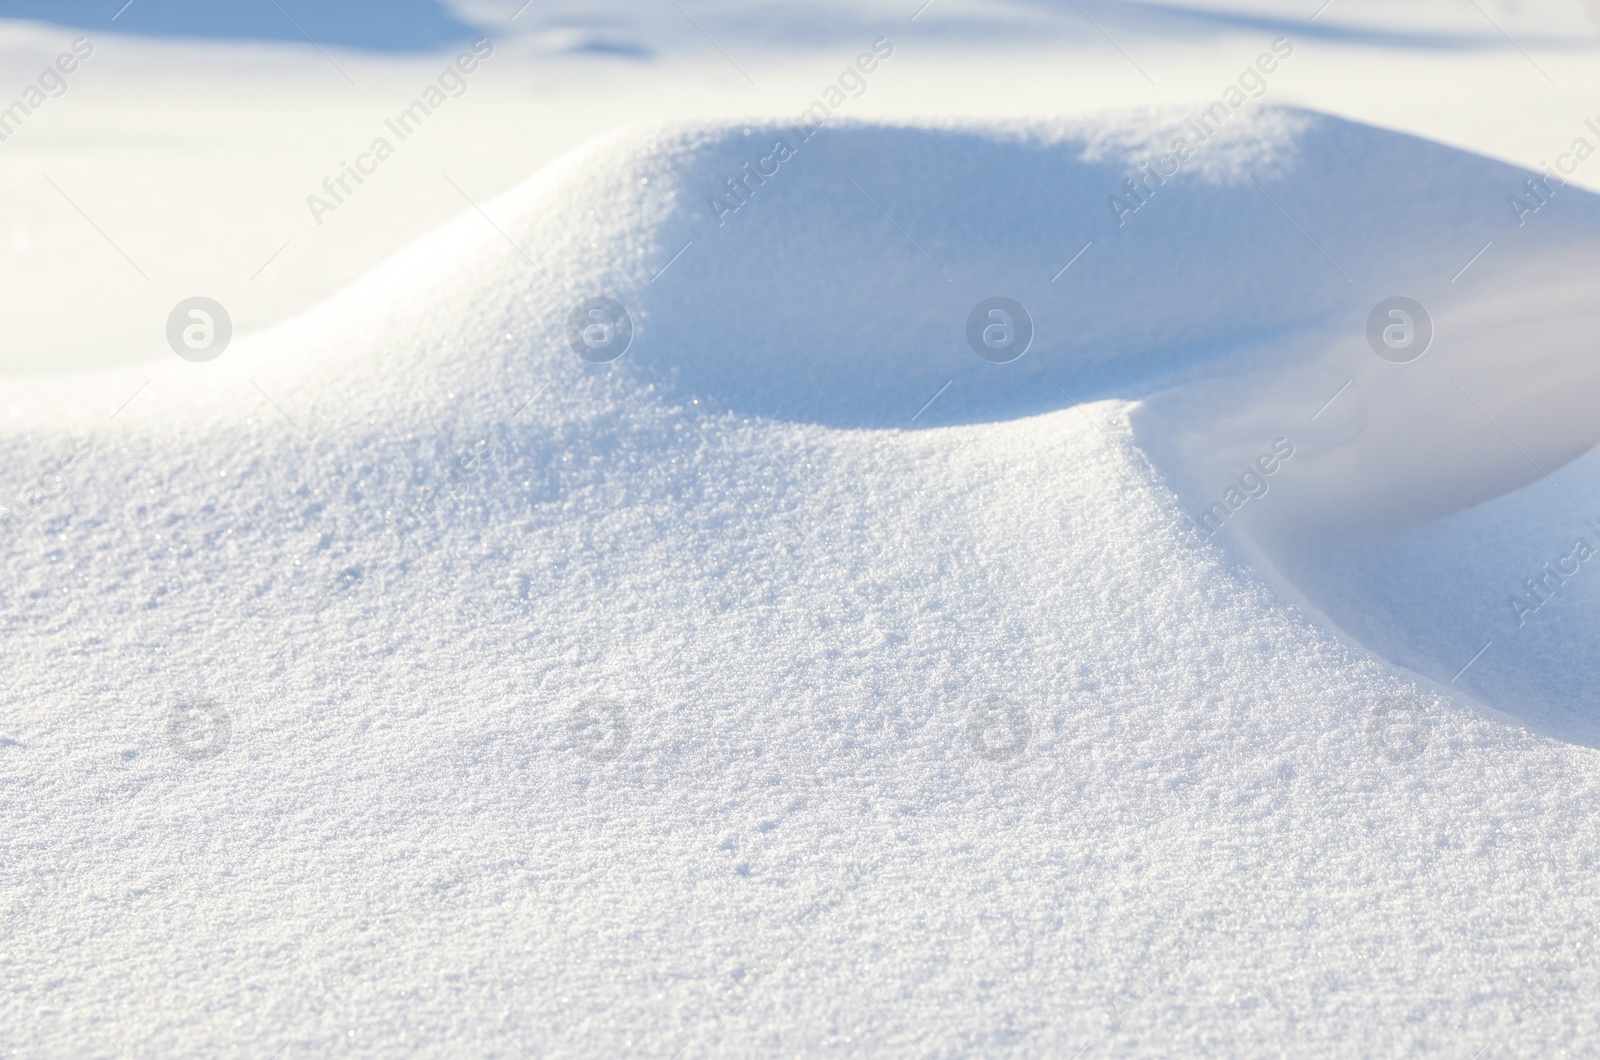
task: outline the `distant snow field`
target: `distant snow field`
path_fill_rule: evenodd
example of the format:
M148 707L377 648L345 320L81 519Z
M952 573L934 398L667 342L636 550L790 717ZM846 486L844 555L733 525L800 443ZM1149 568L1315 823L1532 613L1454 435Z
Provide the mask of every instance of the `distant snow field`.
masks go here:
M0 22L19 86L65 53L79 62L0 144L6 348L0 432L7 707L0 724L7 857L0 858L0 1054L22 1056L1583 1056L1600 1030L1596 905L1600 499L1593 293L1600 269L1590 13L1491 6L1024 4L788 8L493 5L429 9L369 40L361 19L328 25L327 49L245 21L176 30L154 2L134 29Z

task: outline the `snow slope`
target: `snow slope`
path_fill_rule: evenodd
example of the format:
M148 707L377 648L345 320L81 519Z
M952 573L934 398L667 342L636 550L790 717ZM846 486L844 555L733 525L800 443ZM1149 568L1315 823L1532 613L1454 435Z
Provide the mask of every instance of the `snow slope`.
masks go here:
M201 365L179 360L9 386L1 443L17 500L6 552L5 860L0 1042L20 1056L603 1055L1549 1055L1596 1034L1594 750L1525 729L1515 667L1565 666L1559 655L1476 663L1477 704L1435 671L1455 645L1418 622L1528 544L1544 560L1524 512L1593 513L1581 415L1557 400L1587 377L1552 356L1535 392L1495 411L1559 408L1541 449L1560 496L1457 441L1388 469L1396 413L1382 385L1422 387L1421 376L1377 376L1351 351L1374 301L1404 291L1438 306L1437 362L1456 348L1449 278L1489 239L1463 306L1542 298L1526 270L1582 252L1600 215L1576 188L1562 224L1508 232L1504 198L1527 174L1474 155L1304 111L1243 113L1120 226L1106 200L1186 116L1162 111L1028 127L835 124L804 143L719 226L711 197L786 131L738 124L638 128L596 142L424 240L332 300ZM1221 535L1197 540L1184 524L1279 435L1304 445ZM994 294L1027 306L1037 334L1026 356L995 365L965 346L968 311ZM620 360L585 361L567 336L573 308L602 295L626 307L636 334ZM1338 525L1332 546L1295 532L1352 493L1353 469L1382 469L1388 499ZM1468 358L1486 383L1517 377L1485 339ZM1476 445L1469 418L1441 404L1429 420ZM1464 541L1487 542L1468 575L1449 564ZM1369 371L1311 421L1344 370ZM1581 644L1582 616L1536 615ZM1582 713L1557 674L1552 709Z
M798 4L728 0L640 4L625 0L472 0L387 3L381 25L355 16L367 3L206 4L206 18L189 17L193 0L138 0L115 19L122 0L50 1L0 9L0 61L17 75L0 92L8 103L80 34L91 39L96 53L0 151L0 375L49 374L166 357L161 323L178 300L203 292L227 305L241 334L277 324L319 303L474 202L483 203L594 136L634 119L788 119L872 40L887 35L897 51L847 113L879 122L1022 119L1045 122L1115 107L1183 105L1211 99L1279 35L1295 43L1295 55L1272 75L1266 102L1299 104L1533 167L1562 150L1596 113L1589 3L1542 5L1423 0L1401 6L1356 0L1320 5L1287 0L1168 4L882 0ZM306 198L438 77L450 53L360 51L459 40L459 24L496 42L494 58L334 216L312 217ZM1571 179L1597 189L1592 165ZM50 14L55 24L11 16Z

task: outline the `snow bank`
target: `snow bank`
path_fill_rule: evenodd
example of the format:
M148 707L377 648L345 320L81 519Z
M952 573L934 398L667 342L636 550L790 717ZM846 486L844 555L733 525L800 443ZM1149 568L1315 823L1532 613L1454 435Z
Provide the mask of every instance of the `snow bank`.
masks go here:
M1442 147L1301 111L1235 120L1121 226L1107 201L1192 115L1156 114L1039 128L829 127L772 168L781 126L638 129L593 145L442 230L310 314L237 344L218 359L12 387L3 440L21 517L7 536L7 714L0 744L7 796L3 1041L21 1053L204 1055L719 1055L765 1053L1120 1055L1553 1051L1594 1033L1592 929L1575 894L1594 854L1593 751L1533 735L1406 669L1387 627L1356 628L1376 656L1293 602L1349 600L1402 627L1408 595L1370 593L1398 552L1363 552L1322 583L1293 517L1329 509L1389 449L1362 448L1363 430L1398 431L1376 383L1364 375L1321 416L1284 396L1337 369L1375 302L1402 292L1439 305L1438 355L1456 347L1442 288L1486 239L1496 243L1471 269L1581 252L1596 215L1576 191L1561 227L1505 234L1504 199L1526 174ZM1388 480L1438 472L1436 495L1402 513L1416 554L1494 530L1482 570L1510 557L1519 476L1435 445ZM1182 526L1282 434L1297 448L1223 534L1198 540ZM968 347L968 316L993 295L1019 302L1035 325L1027 353L999 364ZM1352 550L1393 531L1388 502L1338 528ZM1580 415L1562 410L1547 439L1552 463L1585 441ZM713 203L748 164L767 172L719 222ZM1554 470L1574 518L1584 461ZM1554 356L1533 377L1559 388L1583 383ZM1472 369L1506 378L1486 337Z

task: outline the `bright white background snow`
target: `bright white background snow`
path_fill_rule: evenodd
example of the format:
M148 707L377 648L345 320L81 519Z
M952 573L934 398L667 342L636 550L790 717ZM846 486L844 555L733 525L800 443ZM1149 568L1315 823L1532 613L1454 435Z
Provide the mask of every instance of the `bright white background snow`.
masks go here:
M485 28L497 54L340 209L315 223L304 201L444 67L429 18L385 28L428 49L235 39L110 22L0 22L6 100L81 32L96 53L0 150L0 481L18 531L3 547L4 714L0 714L0 1046L13 1056L1540 1056L1589 1053L1600 1027L1596 852L1600 570L1586 562L1520 625L1508 599L1600 520L1592 351L1600 159L1519 228L1505 199L1600 116L1590 5L1187 3L562 4L461 1L448 17ZM1131 169L1280 35L1296 50L1201 158L1118 227L1105 201ZM878 36L896 46L864 92L720 228L707 199ZM1376 359L1362 337L1367 310L1393 293L1422 299L1439 329L1428 356L1403 366ZM964 347L966 311L996 292L1028 304L1039 332L1026 358L993 366ZM580 361L564 335L571 306L601 292L628 305L639 334L612 366ZM162 335L172 305L202 293L230 308L238 334L219 361L179 361ZM1279 437L1296 447L1261 495L1206 541L1183 530ZM208 758L168 732L175 711L206 702L228 717Z

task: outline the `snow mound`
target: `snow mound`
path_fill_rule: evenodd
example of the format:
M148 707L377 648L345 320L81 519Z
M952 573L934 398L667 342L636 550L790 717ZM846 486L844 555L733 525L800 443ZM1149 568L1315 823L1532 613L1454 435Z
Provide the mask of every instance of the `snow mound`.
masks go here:
M1129 212L1110 201L1184 135L1185 115L1148 114L1040 128L702 127L634 130L594 144L432 236L315 311L205 362L9 386L1 445L14 476L6 543L7 717L0 735L8 830L0 1041L24 1053L194 1055L730 1055L751 1053L1277 1055L1310 1042L1327 1055L1569 1048L1592 1032L1593 1011L1548 997L1595 987L1584 911L1526 901L1595 856L1593 752L1530 735L1341 640L1289 601L1334 598L1292 560L1309 548L1294 519L1350 489L1338 447L1391 422L1375 396L1364 421L1286 399L1341 368L1374 303L1399 293L1439 304L1441 354L1453 317L1433 291L1492 239L1476 270L1581 254L1600 218L1592 198L1561 192L1562 223L1505 231L1521 171L1432 144L1300 111L1238 114ZM1476 515L1514 535L1518 478L1497 465L1404 512L1387 502L1339 525L1343 548ZM1186 532L1183 522L1281 435L1302 446L1219 537ZM973 309L995 296L1020 304L1034 332L1028 350L968 343ZM1569 455L1583 431L1565 410L1549 452ZM1459 453L1436 449L1403 473L1452 468Z
M1177 379L1216 375L1218 360L1251 349L1299 363L1305 332L1343 327L1381 298L1450 277L1489 237L1510 231L1519 243L1500 252L1525 263L1586 246L1600 221L1591 196L1572 190L1562 229L1516 230L1505 202L1528 175L1518 169L1416 139L1299 111L1267 109L1233 119L1202 143L1196 119L1160 112L1108 123L991 129L857 126L715 127L635 131L592 146L488 208L498 233L477 214L398 261L320 315L371 333L376 303L409 319L388 329L385 372L449 373L439 350L473 351L473 372L572 370L566 318L579 301L606 292L628 309L638 333L620 372L647 381L652 373L722 412L839 427L903 427L932 392L951 381L950 393L917 426L980 422L1039 413L1085 397L1141 397ZM1017 300L1032 317L1035 337L1026 357L1000 366L974 356L964 333L971 308L996 294ZM1181 139L1195 154L1180 164L1171 149Z

